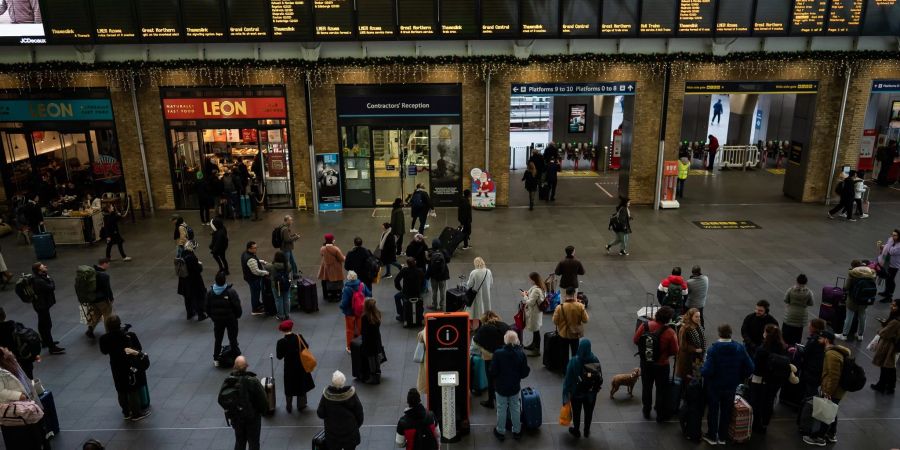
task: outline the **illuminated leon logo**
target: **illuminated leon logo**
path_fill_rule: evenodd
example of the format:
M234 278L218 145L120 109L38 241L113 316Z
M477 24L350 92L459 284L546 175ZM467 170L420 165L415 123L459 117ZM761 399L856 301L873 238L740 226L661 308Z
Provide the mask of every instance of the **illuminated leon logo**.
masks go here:
M226 117L233 116L247 116L247 108L246 101L229 101L203 101L203 111L205 116L222 116Z
M59 118L74 117L73 106L71 103L31 103L29 106L29 111L32 118Z

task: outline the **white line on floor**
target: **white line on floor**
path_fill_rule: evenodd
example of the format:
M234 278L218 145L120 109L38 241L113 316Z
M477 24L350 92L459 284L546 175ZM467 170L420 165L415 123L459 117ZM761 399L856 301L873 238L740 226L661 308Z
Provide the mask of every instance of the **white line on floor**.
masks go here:
M595 185L605 193L608 197L613 198L613 195L611 194L598 183L595 183Z

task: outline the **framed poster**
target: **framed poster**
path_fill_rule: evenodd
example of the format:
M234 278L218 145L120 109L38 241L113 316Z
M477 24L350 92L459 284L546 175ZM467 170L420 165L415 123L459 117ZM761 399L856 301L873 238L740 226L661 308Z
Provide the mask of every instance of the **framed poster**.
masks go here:
M431 194L433 202L439 206L456 206L459 199L459 194L462 177L460 128L459 124L447 124L443 125L430 125Z
M315 154L317 181L317 187L319 211L323 212L328 211L338 211L342 210L342 193L341 188L339 159L337 153Z
M900 128L900 101L893 101L892 103L889 123L890 128Z
M569 133L584 133L586 130L586 104L573 104L569 106Z

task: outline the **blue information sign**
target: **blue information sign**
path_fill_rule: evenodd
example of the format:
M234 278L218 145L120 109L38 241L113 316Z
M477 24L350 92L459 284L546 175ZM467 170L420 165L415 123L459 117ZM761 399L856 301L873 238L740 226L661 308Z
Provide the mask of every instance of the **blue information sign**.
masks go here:
M900 92L900 80L874 80L872 86L872 93L891 93Z
M54 121L92 121L113 120L112 106L109 99L74 99L70 100L50 99L32 100L0 100L0 122Z
M606 95L634 95L636 90L636 82L604 82L600 83L513 83L511 86L511 96L531 96L535 95L546 96L583 96Z

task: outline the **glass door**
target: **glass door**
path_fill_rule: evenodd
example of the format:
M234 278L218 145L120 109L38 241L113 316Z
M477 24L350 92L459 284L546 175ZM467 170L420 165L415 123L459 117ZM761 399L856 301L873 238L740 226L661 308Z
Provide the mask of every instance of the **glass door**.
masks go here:
M26 196L34 191L39 178L34 177L33 167L31 163L29 150L30 142L24 132L12 132L2 131L0 137L4 153L3 177L5 181L5 185L8 196Z
M402 160L400 140L400 129L377 129L372 131L372 143L374 160L373 164L375 172L374 180L376 205L391 205L396 197L403 198L402 185Z
M424 188L426 192L431 193L430 186L430 162L429 131L426 127L421 129L401 129L400 132L402 153L405 157L401 176L403 180L402 187L404 199L415 191L417 186L421 184Z
M31 136L34 153L34 168L41 174L43 189L49 190L42 197L50 196L49 189L56 189L55 196L82 196L88 193L92 193L94 189L91 169L94 150L93 145L85 133L67 133L55 131L32 131Z
M370 161L372 156L371 133L369 126L341 126L341 134L342 162L344 186L344 204L348 207L367 207L373 204L372 174Z
M266 190L267 205L271 207L293 207L293 201L291 175L291 165L289 147L286 128L276 128L278 129L259 130L260 140L260 148L262 152L262 175ZM251 170L259 176L261 172L256 159Z
M187 209L200 207L196 193L197 172L202 170L204 162L201 153L199 136L196 130L171 130L173 177L173 191L178 209Z

